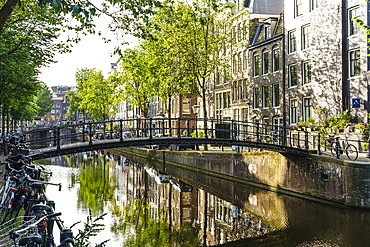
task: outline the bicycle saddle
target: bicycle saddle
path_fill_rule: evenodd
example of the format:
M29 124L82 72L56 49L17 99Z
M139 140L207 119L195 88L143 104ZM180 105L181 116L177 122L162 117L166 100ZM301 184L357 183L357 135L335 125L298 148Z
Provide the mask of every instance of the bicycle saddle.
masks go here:
M44 210L48 212L52 211L51 210L51 208L49 206L41 204L35 204L37 205L33 205L31 209L33 211L40 211Z

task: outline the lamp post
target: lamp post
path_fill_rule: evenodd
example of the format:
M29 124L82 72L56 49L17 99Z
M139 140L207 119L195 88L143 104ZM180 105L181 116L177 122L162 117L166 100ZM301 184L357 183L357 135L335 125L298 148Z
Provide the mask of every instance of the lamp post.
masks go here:
M197 105L196 101L192 108L195 115L195 123L196 137L198 137L197 124L197 115L199 111L200 107L201 106ZM196 150L199 150L199 148L197 144L196 146Z
M364 72L367 83L367 99L368 99L366 108L367 110L367 122L369 125L369 106L370 108L369 101L369 89L370 75L370 71L366 71L368 72ZM370 134L369 132L368 145L368 151L366 157L369 158L370 158Z

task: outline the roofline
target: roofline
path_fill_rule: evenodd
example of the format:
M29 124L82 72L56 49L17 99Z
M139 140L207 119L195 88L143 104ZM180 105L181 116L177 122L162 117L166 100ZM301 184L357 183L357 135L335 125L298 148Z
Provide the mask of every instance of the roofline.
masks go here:
M264 41L255 45L252 45L248 47L248 50L254 50L252 49L257 48L266 44L277 40L283 37L283 34L281 34L279 35Z

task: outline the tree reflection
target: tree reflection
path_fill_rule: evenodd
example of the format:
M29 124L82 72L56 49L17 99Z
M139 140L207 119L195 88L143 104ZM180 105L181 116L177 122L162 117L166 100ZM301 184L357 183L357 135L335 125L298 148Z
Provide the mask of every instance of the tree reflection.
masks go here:
M200 246L202 245L199 239L199 229L194 228L187 222L183 222L180 227L181 228L171 230L171 223L168 219L168 213L165 211L154 211L146 201L145 199L135 199L132 203L122 207L122 208L115 204L112 209L112 213L117 217L110 230L116 234L121 233L127 237L123 245L124 246Z
M109 164L103 156L97 156L96 159L89 160L82 160L79 178L80 187L78 191L78 208L90 209L94 217L103 213L105 203L112 201L114 197L115 184L116 182L115 176L109 177Z

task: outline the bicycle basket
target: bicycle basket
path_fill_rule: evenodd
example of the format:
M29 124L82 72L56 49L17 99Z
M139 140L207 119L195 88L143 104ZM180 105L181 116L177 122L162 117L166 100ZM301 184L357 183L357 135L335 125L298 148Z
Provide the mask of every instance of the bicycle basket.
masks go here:
M19 216L4 223L0 225L0 247L11 246L15 243L13 241L10 237L10 232L16 230L24 229L25 228L29 225L34 223L36 220L36 216ZM16 238L16 241L19 240L20 236Z

